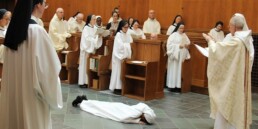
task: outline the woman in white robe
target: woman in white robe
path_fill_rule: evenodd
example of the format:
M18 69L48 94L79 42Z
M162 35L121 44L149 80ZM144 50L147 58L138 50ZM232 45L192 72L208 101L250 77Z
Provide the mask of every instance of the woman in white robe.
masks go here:
M178 23L182 22L182 16L180 15L176 15L176 16L173 21L169 28L168 29L166 35L171 35L172 33L175 29Z
M143 103L139 103L135 105L130 106L123 103L115 102L106 102L94 100L87 100L87 97L83 95L84 96L77 96L77 98L72 103L74 107L77 107L78 103L81 110L82 110L97 116L113 120L119 122L127 123L144 124L153 124L156 117L156 115L152 109L147 105Z
M143 31L139 28L139 21L138 20L134 20L132 23L132 26L130 30L129 28L129 32L133 38L134 37L144 39L146 39L146 36L145 36Z
M121 94L122 83L121 76L121 65L123 60L127 58L131 59L131 53L132 53L131 49L131 45L130 45L133 41L132 37L131 36L128 32L129 25L128 25L127 21L123 20L119 23L119 25L116 36L115 37L113 49L112 58L112 70L110 83L109 88L112 92L113 90L115 94Z
M224 37L225 37L224 32L222 30L223 26L223 22L222 21L218 21L215 26L216 27L210 30L209 34L216 42L220 42L223 41Z
M178 23L176 28L172 34L172 35L169 36L167 43L167 53L168 57L167 74L167 85L170 91L181 92L181 74L182 64L186 59L190 59L190 55L188 50L190 43L190 41L186 34L184 32L184 24L182 23Z
M78 83L81 88L87 87L88 83L87 68L87 63L88 57L90 53L95 53L95 50L99 48L102 44L102 36L96 35L97 27L95 26L96 22L96 18L95 15L89 15L87 18L86 25L83 30L81 38L80 49L80 54L79 71L79 78Z
M4 44L6 47L3 69L3 73L0 103L0 129L52 129L50 108L62 108L63 105L61 87L59 76L61 65L51 40L44 28L36 23L32 16L40 18L45 8L45 0L33 0L33 6L31 0L18 0L15 7L12 19L8 28ZM34 7L32 12L32 7Z
M109 35L113 36L116 35L114 34L118 32L117 31L119 24L120 21L118 20L119 18L119 13L116 12L112 12L113 21L107 24L106 29L109 30L110 30L111 34Z

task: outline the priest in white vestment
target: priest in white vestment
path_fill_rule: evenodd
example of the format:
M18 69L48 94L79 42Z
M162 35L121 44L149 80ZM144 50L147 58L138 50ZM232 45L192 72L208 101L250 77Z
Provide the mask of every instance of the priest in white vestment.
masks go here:
M173 21L171 25L169 27L167 31L166 35L171 35L175 29L178 23L182 22L182 16L180 15L176 15L176 16Z
M86 23L83 21L84 17L85 16L81 13L78 13L75 17L75 19L72 19L68 21L69 27L69 32L71 33L82 32L83 29Z
M32 0L18 0L15 7L12 19L8 28L4 44L6 48L3 68L3 72L0 103L0 129L52 129L50 109L53 108L62 108L63 104L62 97L61 86L59 78L59 72L61 68L61 65L55 50L52 45L52 41L43 27L39 26L35 21L35 17L40 18L45 8L45 0L33 0L33 6L31 1Z
M249 129L252 122L251 89L251 59L249 55L250 53L250 42L251 30L245 30L247 26L244 16L241 14L234 14L230 20L229 25L229 30L231 34L231 38L226 41L220 42L215 42L209 35L203 34L204 38L208 41L209 50L208 65L207 74L208 76L209 92L211 108L211 112L210 116L215 120L214 129Z
M132 52L131 49L131 44L133 41L133 40L131 36L128 32L129 25L126 20L122 20L119 24L119 25L116 36L115 37L113 49L112 58L112 70L110 83L109 88L112 92L113 90L115 94L121 94L122 85L121 74L121 68L122 62L123 60L128 58L129 60L131 57Z
M209 33L209 35L215 40L213 41L219 42L223 41L225 36L223 31L222 30L223 26L223 22L219 21L218 21L215 26L215 28L211 29Z
M167 41L167 53L168 57L167 72L167 86L171 92L181 92L181 78L182 80L181 74L182 68L182 64L186 59L190 59L190 55L188 50L190 43L190 41L188 37L184 32L184 24L182 23L178 23L177 26L174 31L169 37Z
M103 40L101 35L96 35L97 27L95 26L96 22L96 18L95 15L89 15L87 18L86 25L83 30L81 38L80 47L80 51L79 74L79 78L78 83L81 88L86 87L87 87L88 83L87 68L88 58L89 54L94 53L96 52L94 51L100 47L101 47L102 43Z
M93 100L87 100L87 96L77 96L77 97L73 102L73 106L75 106L75 108L78 104L81 109L82 110L97 116L113 120L119 122L127 123L142 124L153 124L155 120L156 116L156 115L152 109L147 105L143 103L139 103L135 105L130 106L123 103L117 102L108 102Z
M159 22L156 20L155 16L155 12L154 10L150 10L149 13L149 17L144 23L143 28L143 32L146 33L156 34L160 34L161 30L161 26Z
M66 21L63 19L64 15L64 10L62 8L58 8L55 14L51 20L49 26L49 34L54 44L56 51L60 51L68 48L68 43L66 41L67 38L71 37L71 34L67 31L69 31L69 27L67 21Z
M137 20L133 20L131 29L129 29L129 32L133 38L147 39L146 38L146 36L145 36L143 31L139 28L139 21Z

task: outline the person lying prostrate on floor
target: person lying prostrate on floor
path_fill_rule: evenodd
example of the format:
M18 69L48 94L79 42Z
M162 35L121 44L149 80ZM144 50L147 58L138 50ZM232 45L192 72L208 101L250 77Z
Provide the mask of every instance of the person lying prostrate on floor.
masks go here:
M122 103L114 102L108 102L93 100L87 100L87 97L84 95L80 96L77 96L77 97L72 103L73 106L76 107L79 105L80 109L87 112L97 116L109 119L120 122L126 123L145 124L153 124L156 117L156 116L153 110L147 105L143 103L139 103L135 105L130 106Z

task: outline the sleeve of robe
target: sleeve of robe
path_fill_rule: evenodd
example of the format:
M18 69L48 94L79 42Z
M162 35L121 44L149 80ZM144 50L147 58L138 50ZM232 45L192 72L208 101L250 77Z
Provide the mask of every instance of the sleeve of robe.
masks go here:
M124 58L129 58L130 60L132 52L131 50L131 46L130 43L134 42L133 41L132 37L129 35L130 36L130 40L128 42L124 42L122 41L120 33L118 33L115 39L114 44L115 46L116 44L116 48L117 49L113 50L113 52L115 56L116 57L121 60L126 59Z
M80 49L89 53L92 53L102 45L102 37L100 36L96 36L95 38L91 36L90 37L90 33L91 33L93 32L89 32L89 30L85 27L82 34L82 38L80 46L81 47Z
M179 47L180 44L174 44L176 43L173 43L177 41L175 40L177 37L176 33L174 33L170 35L167 41L167 53L168 57L172 60L174 59L178 60L180 48Z
M143 25L143 32L146 33L148 32L147 27L147 21L145 21Z
M170 25L170 26L167 31L166 35L171 35L173 30L173 25Z
M58 24L53 21L51 24L50 22L49 31L50 32L57 38L58 38L59 42L65 42L67 37L68 37L72 36L68 33L61 34L57 32L57 28L56 27L57 25L55 24Z
M61 65L59 59L53 46L50 38L44 29L43 28L39 30L39 34L35 34L34 39L32 40L36 40L33 42L38 42L35 48L36 56L36 67L38 79L38 82L40 87L35 87L36 90L40 98L47 102L50 106L52 108L62 108L63 106L62 96L60 79L59 78L59 73L61 69Z
M157 34L158 34L162 33L160 32L161 30L161 26L159 22L157 20L157 32L156 30Z

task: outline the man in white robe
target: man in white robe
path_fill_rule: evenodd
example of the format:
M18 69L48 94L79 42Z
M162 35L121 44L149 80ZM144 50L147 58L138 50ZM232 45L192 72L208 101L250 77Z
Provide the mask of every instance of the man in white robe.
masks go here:
M85 16L81 13L78 13L75 17L75 19L72 19L68 21L69 27L69 32L71 33L82 32L83 29L86 23L83 21L84 17Z
M207 71L209 88L209 92L211 108L211 116L215 121L214 129L249 129L252 122L251 95L251 60L249 54L249 47L251 47L247 45L250 42L251 30L243 31L243 29L246 23L244 17L239 15L233 15L230 21L229 30L232 36L228 41L220 42L215 43L211 37L203 33L204 38L208 41L209 47L208 69Z
M61 67L57 54L51 43L53 43L45 30L35 22L35 17L40 18L44 11L46 1L34 0L34 5L33 12L29 9L33 6L30 0L19 0L16 5L15 10L6 35L5 44L6 48L5 55L5 59L3 67L3 73L0 103L0 129L52 129L50 108L62 108L63 105L61 87L59 76L59 72ZM27 32L27 34L18 36L22 32ZM22 28L21 26L28 26L28 28Z
M54 44L56 51L60 51L68 48L68 43L66 41L67 38L71 37L71 34L67 31L69 30L67 22L64 19L63 21L64 14L64 10L62 8L58 8L56 11L56 13L51 20L49 26L49 35L51 38Z
M155 12L154 10L150 10L149 13L149 17L144 23L143 28L143 32L145 33L160 34L161 28L160 23L156 20L155 16Z
M139 103L135 105L130 106L122 103L116 102L106 102L94 100L87 100L86 95L83 99L83 96L79 96L75 99L72 105L76 107L78 102L80 108L82 110L97 116L113 120L119 122L127 123L144 124L153 124L155 120L156 116L156 115L152 109L147 105L143 103ZM77 101L76 103L74 102Z

